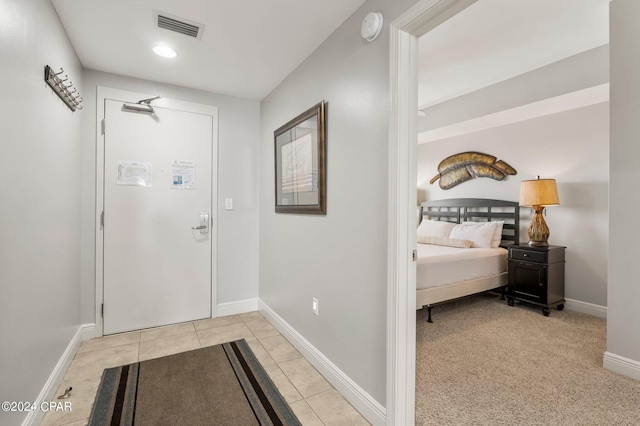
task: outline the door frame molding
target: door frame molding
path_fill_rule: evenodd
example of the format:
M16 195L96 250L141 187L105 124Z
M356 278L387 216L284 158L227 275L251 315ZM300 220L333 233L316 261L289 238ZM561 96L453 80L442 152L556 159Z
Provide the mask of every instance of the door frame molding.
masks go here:
M415 421L416 318L415 314L416 266L412 258L412 251L416 248L417 204L417 141L418 39L432 29L477 1L473 0L421 0L390 24L390 92L389 177L387 311L387 372L386 425L413 425Z
M101 337L105 334L101 307L104 299L104 244L103 231L101 227L101 214L104 208L104 162L105 144L101 123L104 118L105 110L105 99L134 103L141 99L150 98L158 94L143 93L98 86L96 100L96 175L95 180L96 188L95 234L95 337ZM216 317L217 295L217 244L218 202L217 195L218 191L217 178L218 156L218 107L190 102L169 98L161 98L153 102L154 106L189 112L209 115L213 116L212 141L211 206L210 210L211 260L211 317Z

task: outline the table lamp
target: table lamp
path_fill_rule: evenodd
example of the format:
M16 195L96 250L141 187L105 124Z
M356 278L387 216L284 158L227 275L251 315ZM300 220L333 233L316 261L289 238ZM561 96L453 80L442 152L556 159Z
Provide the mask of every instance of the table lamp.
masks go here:
M543 217L544 206L559 205L559 201L555 179L541 179L539 177L534 180L530 180L522 181L521 185L520 200L519 204L522 206L529 206L534 210L535 215L530 224L528 231L529 240L528 245L533 247L548 246L549 229Z

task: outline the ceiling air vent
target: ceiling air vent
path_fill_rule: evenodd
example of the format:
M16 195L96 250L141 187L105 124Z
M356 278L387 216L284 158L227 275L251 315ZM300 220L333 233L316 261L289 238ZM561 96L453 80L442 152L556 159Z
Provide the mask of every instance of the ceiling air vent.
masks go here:
M154 11L155 18L158 27L189 36L197 39L201 39L204 28L204 25L162 12Z

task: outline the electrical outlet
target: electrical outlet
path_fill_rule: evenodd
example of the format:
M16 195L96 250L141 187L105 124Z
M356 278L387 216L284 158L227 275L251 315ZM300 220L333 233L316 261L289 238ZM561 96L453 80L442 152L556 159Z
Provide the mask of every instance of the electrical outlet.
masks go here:
M225 209L228 210L233 210L233 199L231 198L225 198Z
M312 312L317 316L319 316L319 312L318 310L319 306L318 299L314 298L312 298Z

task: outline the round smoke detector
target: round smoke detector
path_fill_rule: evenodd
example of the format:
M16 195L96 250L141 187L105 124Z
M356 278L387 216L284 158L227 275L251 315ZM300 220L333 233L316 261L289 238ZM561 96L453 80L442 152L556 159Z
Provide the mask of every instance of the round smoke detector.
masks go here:
M383 17L381 13L375 12L371 12L367 14L362 23L361 30L361 34L363 38L369 42L375 40L380 33L383 25Z

